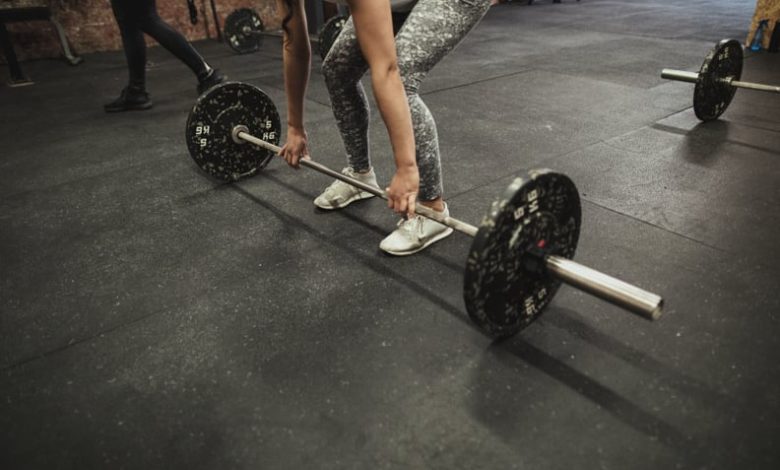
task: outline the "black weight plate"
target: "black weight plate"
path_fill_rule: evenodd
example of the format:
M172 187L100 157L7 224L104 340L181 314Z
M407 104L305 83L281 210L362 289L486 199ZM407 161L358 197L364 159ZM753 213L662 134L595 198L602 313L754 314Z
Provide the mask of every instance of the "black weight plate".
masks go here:
M233 11L225 20L224 31L228 45L237 53L242 54L250 53L258 50L262 44L262 40L263 36L258 34L252 34L252 32L260 32L264 31L264 26L258 15L252 9L244 8Z
M319 43L318 47L320 56L324 60L349 17L345 15L338 15L329 19L324 25L320 31L319 36Z
M200 97L190 112L186 127L186 137L188 149L192 158L202 170L223 181L234 181L246 176L252 175L263 168L274 156L273 152L249 143L233 141L232 131L237 126L242 125L247 128L247 132L259 138L277 145L280 138L280 118L273 102L262 90L251 85L237 82L229 82L216 86Z
M487 333L500 337L515 334L539 317L560 286L560 282L547 273L543 267L541 257L533 252L572 258L576 250L581 222L581 212L579 194L573 182L567 176L548 170L537 170L514 180L502 197L493 203L489 212L484 218L472 245L467 262L464 280L464 300L470 317Z
M740 80L743 63L743 50L741 44L735 40L723 40L714 47L705 59L700 70L694 93L694 110L697 117L703 121L708 121L716 119L727 109L736 92L736 88L727 83L726 79Z

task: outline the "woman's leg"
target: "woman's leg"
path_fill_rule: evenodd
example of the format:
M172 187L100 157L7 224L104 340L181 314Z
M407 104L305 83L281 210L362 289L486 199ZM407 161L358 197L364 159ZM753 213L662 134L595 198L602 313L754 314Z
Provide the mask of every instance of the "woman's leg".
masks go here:
M368 133L370 116L369 103L361 79L369 68L364 58L357 40L352 18L349 18L330 50L322 65L322 69L329 93L333 111L347 154L349 166L360 173L370 170L370 154ZM407 14L399 14L393 13L394 32L397 33Z
M415 149L420 178L418 198L420 203L435 210L449 214L442 198L443 191L436 124L429 110L418 94L420 84L430 70L457 45L480 20L489 7L490 0L418 0L396 37L399 67L409 103L415 139ZM421 250L452 233L452 229L419 216L400 223L398 228L380 243L380 249L394 255L409 255Z
M430 70L455 48L478 23L490 7L490 0L419 0L412 10L396 37L399 66L409 102L415 136L416 154L420 175L420 185L419 200L424 201L439 201L434 206L441 205L440 199L443 193L438 138L435 120L427 107L419 95L419 86Z
M348 167L342 172L367 184L378 186L375 173L371 169L368 134L370 113L365 91L360 81L368 68L357 42L352 17L347 22L331 48L323 63L322 70L329 91L332 109L347 155ZM330 185L314 200L314 204L323 209L338 209L358 200L369 198L374 195L337 180Z
M361 79L368 69L368 65L362 55L357 39L352 18L349 18L330 50L322 65L322 69L330 97L332 109L346 150L349 166L357 172L366 172L371 168L369 150L369 139L368 134L370 114L368 100Z

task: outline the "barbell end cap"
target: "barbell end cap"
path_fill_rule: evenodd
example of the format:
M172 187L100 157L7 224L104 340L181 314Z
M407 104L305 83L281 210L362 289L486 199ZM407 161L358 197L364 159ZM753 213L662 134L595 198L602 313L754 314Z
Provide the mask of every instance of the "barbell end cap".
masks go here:
M238 134L243 133L249 134L249 130L247 126L240 124L233 127L231 131L231 137L234 142L238 144L242 144L246 143L246 140L241 138Z
M645 320L653 322L659 320L663 316L664 300L659 296L655 296L656 299L643 307L629 308L630 311Z
M699 79L699 73L666 68L661 71L661 78L665 79L690 83L696 83Z
M661 70L661 78L666 79L674 79L675 75L675 72L679 72L677 70L673 69L668 69L666 68Z
M659 299L658 303L655 308L650 314L648 317L649 322L650 321L656 321L660 319L663 315L664 300L663 299Z

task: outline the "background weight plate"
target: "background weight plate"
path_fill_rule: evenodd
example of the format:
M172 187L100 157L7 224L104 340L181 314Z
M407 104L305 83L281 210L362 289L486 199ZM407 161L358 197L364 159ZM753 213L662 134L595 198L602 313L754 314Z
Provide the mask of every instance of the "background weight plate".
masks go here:
M244 8L233 11L225 20L224 31L228 45L236 52L240 54L244 54L254 52L258 50L262 44L263 36L254 34L247 34L245 30L254 31L264 31L264 25L258 15L252 9Z
M694 110L697 117L703 121L708 121L716 119L727 109L736 92L736 88L727 84L722 80L730 77L737 81L741 77L743 62L743 50L741 44L735 40L723 40L714 47L707 56L702 64L694 92Z
M245 142L238 143L233 140L232 133L233 128L238 125L246 126L250 134L277 145L280 139L280 117L274 104L268 96L260 89L248 84L235 82L227 82L213 88L199 98L189 115L186 127L186 139L189 152L196 164L204 171L218 179L225 181L233 181L254 174L265 166L274 156L273 152Z
M339 34L340 33L349 17L345 15L338 15L329 19L324 25L320 31L319 36L319 43L318 47L320 56L324 60Z
M508 187L503 196L494 202L483 220L468 257L464 279L464 300L470 317L484 330L493 336L508 336L516 333L538 318L560 286L560 282L545 271L542 258L534 253L540 251L571 259L576 250L581 222L581 211L579 195L574 183L564 175L546 169L529 172L528 177L519 177Z

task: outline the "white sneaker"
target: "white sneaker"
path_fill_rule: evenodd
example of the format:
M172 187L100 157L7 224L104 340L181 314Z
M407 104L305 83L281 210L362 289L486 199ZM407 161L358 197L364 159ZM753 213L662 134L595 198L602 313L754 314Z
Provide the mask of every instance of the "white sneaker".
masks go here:
M330 185L314 200L314 204L318 207L322 209L330 210L343 208L355 201L373 197L373 194L363 191L338 179ZM368 173L359 173L354 171L351 167L343 168L341 173L376 187L379 187L372 167Z
M413 254L420 251L433 243L450 235L454 229L419 215L409 219L402 219L398 224L398 228L383 240L380 244L380 249L387 253L398 256L404 256ZM448 209L445 204L444 216L449 216Z

